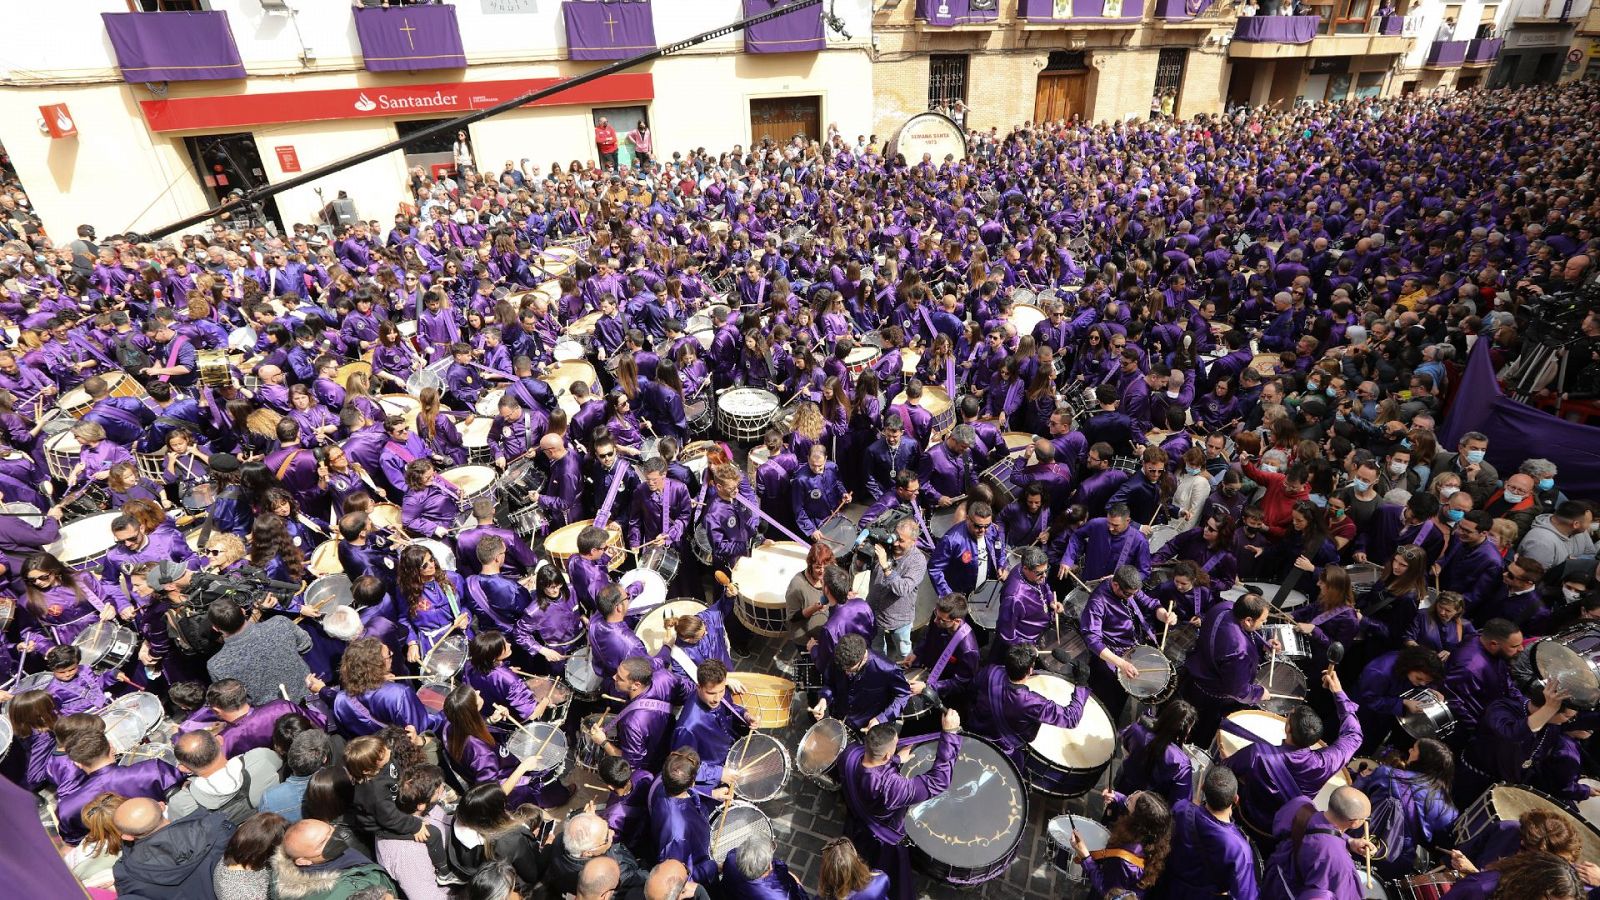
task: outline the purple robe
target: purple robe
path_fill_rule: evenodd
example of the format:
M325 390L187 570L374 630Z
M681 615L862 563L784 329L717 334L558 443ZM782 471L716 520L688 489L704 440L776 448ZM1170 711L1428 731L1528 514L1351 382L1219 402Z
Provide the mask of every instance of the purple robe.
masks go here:
M1467 641L1448 659L1443 687L1446 700L1457 721L1457 727L1470 734L1476 727L1484 711L1490 704L1503 697L1521 695L1511 682L1509 661L1489 654L1481 639Z
M1090 692L1083 686L1075 687L1072 701L1064 706L1022 684L1014 683L1007 678L1004 666L992 664L979 673L970 712L971 720L967 725L973 733L990 739L1022 769L1026 766L1024 747L1036 737L1042 724L1068 729L1076 727L1081 719Z
M1279 808L1273 823L1273 834L1283 840L1267 860L1261 882L1263 900L1294 900L1312 890L1323 890L1340 900L1365 896L1357 879L1354 859L1346 847L1345 837L1334 828L1322 812L1313 813L1307 823L1305 836L1294 859L1289 859L1296 847L1287 837L1298 810L1313 802L1309 797L1301 797L1285 803ZM1285 890L1286 884L1292 887L1293 893Z
M279 719L287 715L296 714L306 716L318 729L326 726L326 719L312 707L302 707L279 698L263 705L252 707L249 712L225 726L221 734L225 753L229 758L239 756L253 749L271 747L274 727Z
M720 783L722 770L732 744L750 732L749 719L743 708L726 699L714 708L708 707L696 693L683 705L673 729L670 746L674 749L689 746L697 752L701 761L700 773L696 783L714 785Z
M507 708L520 720L527 721L533 716L537 703L523 680L504 665L498 665L486 672L478 669L470 662L462 669L462 681L478 692L486 708L497 705Z
M52 646L70 644L85 629L100 618L102 609L112 605L119 613L131 607L121 591L88 573L75 573L75 579L82 594L81 600L71 588L60 584L41 593L38 605L44 611L36 613L31 602L24 598L20 603L27 603L21 634L23 640L33 640L37 653L41 654Z
M1011 645L1035 645L1054 622L1055 616L1049 605L1056 599L1046 579L1034 584L1028 580L1022 566L1018 565L1009 574L1003 586L999 600L1000 606L996 635L998 640Z
M614 721L617 745L622 755L634 768L657 772L671 748L669 744L672 733L672 706L686 704L695 694L693 685L670 672L658 668L644 691L626 704Z
M120 543L114 544L107 553L102 563L102 577L106 583L119 584L124 573L142 564L168 560L184 563L190 569L199 570L203 564L202 558L197 555L177 529L164 524L154 532L149 534L144 547L135 551Z
M736 864L738 853L736 848L728 853L723 867L721 880L718 885L718 896L724 900L812 900L812 895L804 888L783 860L773 859L771 870L758 880L748 880L740 872Z
M710 811L715 805L710 799L694 791L688 791L684 796L674 797L667 795L662 782L658 781L651 786L648 802L651 825L655 833L657 854L660 859L675 859L685 864L693 881L715 885L718 875L717 864L710 858Z
M1319 749L1301 748L1261 743L1257 737L1247 732L1242 735L1251 738L1254 742L1223 761L1238 777L1240 782L1239 809L1242 822L1264 834L1274 825L1273 814L1296 799L1313 797L1333 775L1346 765L1361 743L1361 732L1354 703L1342 692L1335 695L1341 716L1338 736L1332 745ZM1231 723L1224 722L1222 728L1229 729Z
M1243 898L1258 897L1253 850L1248 839L1236 823L1218 820L1210 811L1183 798L1172 805L1173 823L1171 845L1163 882L1170 900L1212 900L1221 895Z
M857 634L870 641L874 628L874 616L870 605L862 598L850 597L843 603L829 609L828 619L816 637L817 643L810 653L819 670L826 670L830 667L835 646L846 634Z
M162 760L143 760L132 765L122 766L112 763L94 772L86 774L58 796L57 815L62 840L75 846L88 835L81 818L82 809L102 792L111 792L130 799L138 797L161 801L165 800L169 791L183 781L183 775L173 766Z
M463 743L461 756L449 756L450 765L466 784L499 783L511 775L519 765L519 760L509 754L505 745L497 747L487 743L475 735L468 735ZM508 794L507 802L514 807L523 803L532 803L543 808L563 805L570 797L571 790L557 778L541 784L541 780L548 775L546 771L533 771L526 774ZM450 740L449 727L445 725L442 742L447 754Z
M347 737L358 737L377 733L386 725L413 726L419 733L427 731L437 732L443 721L442 717L424 706L413 689L400 682L389 681L358 697L340 689L334 698L332 705L332 717L338 731Z
M866 664L856 673L848 674L837 666L829 666L823 673L824 685L818 694L828 702L829 715L842 720L854 729L865 729L871 721L883 722L898 718L910 696L910 688L901 669L869 649Z
M838 765L839 777L848 814L844 828L867 863L889 874L895 900L913 900L916 888L911 879L910 858L903 821L907 810L917 804L944 793L950 786L955 761L960 751L960 735L940 732L934 764L925 772L909 778L901 774L898 758L893 757L885 764L869 768L863 765L865 747L858 743L847 747Z

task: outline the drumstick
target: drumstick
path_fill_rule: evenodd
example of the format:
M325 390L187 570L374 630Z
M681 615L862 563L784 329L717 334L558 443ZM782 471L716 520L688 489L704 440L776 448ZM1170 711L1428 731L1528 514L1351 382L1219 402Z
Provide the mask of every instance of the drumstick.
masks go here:
M535 759L541 758L544 751L549 744L560 730L560 728L552 727L550 733L534 752L530 758ZM511 717L513 722L518 721L513 717Z
M1164 652L1171 625L1171 619L1164 624L1160 645L1160 649ZM1169 602L1167 609L1168 615L1172 617L1175 606L1175 598Z
M747 764L752 767L757 765L778 751L774 748L765 752L754 760L751 761ZM741 778L745 768L745 763L740 763L742 764L732 771L739 774Z
M1372 849L1370 845L1370 827L1369 822L1363 820L1363 840L1367 841L1369 845L1364 852L1366 872L1366 878L1369 886L1372 882Z
M1272 683L1274 680L1276 660L1278 653L1277 648L1272 648L1270 653L1269 668L1268 683Z
M715 846L719 843L723 830L726 826L727 820L727 812L731 804L735 792L730 785L729 796L723 802L723 815L719 821L717 830L710 842L710 846ZM752 741L748 738L753 736L759 731L753 726L750 735L744 740L739 763L735 768L735 772L741 771L745 762Z
M438 638L423 659L421 663L421 667L425 671L432 656L442 644L457 628L457 624L454 620L445 633Z

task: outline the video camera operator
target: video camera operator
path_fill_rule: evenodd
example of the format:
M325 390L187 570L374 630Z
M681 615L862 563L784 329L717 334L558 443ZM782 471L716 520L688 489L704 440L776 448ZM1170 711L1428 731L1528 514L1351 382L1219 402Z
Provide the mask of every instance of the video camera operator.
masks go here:
M217 579L198 576L182 564L168 560L155 564L145 576L153 592L164 593L175 606L186 603L192 605L207 595L215 596L206 607L205 621L223 644L205 663L212 682L234 677L246 687L251 705L261 705L283 697L298 703L309 695L304 681L310 670L300 655L313 647L310 635L286 616L261 617L258 611L247 614L240 602L241 594L248 604L254 598L266 599L268 589L280 584L262 579Z

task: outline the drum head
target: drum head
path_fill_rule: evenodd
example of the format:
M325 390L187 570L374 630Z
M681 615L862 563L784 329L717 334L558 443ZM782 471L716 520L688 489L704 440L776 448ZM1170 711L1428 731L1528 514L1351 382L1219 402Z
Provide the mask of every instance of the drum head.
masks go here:
M710 823L711 837L711 856L717 860L724 860L730 851L743 846L754 837L771 841L773 837L772 827L769 819L761 810L747 802L735 800L723 809L714 814Z
M1582 709L1593 709L1600 701L1600 682L1592 661L1559 640L1545 639L1535 643L1533 649L1533 660L1535 669L1544 681L1556 683L1569 694L1571 704Z
M804 545L789 541L780 541L769 546L757 547L747 556L739 558L735 563L731 578L738 586L741 596L755 607L786 608L786 591L794 576L804 570L808 550Z
M0 503L0 512L6 513L10 517L37 528L43 525L43 517L41 511L34 505L18 501Z
M82 631L72 642L75 647L79 649L84 663L91 664L102 656L119 640L121 628L115 621L102 621L94 622Z
M302 601L302 607L320 611L338 606L347 606L352 604L352 582L348 576L341 572L318 577L305 591ZM313 563L324 546L332 546L330 541L319 546L313 554Z
M114 754L120 755L138 745L162 719L163 711L160 700L152 694L140 692L120 697L99 713L106 725L106 735Z
M618 582L625 595L630 598L629 613L645 613L662 605L667 600L667 585L659 574L650 569L634 569L624 574Z
M436 644L426 656L422 668L422 674L438 681L451 681L464 666L467 657L467 640L462 634L451 634Z
M833 767L849 743L848 731L842 721L831 717L819 720L806 731L798 746L796 754L796 767L803 774L812 776L824 774Z
M825 520L820 529L822 533L822 540L834 553L836 557L843 557L856 544L857 538L861 530L859 525L843 515L834 515Z
M444 471L439 475L459 489L462 495L469 497L479 493L491 486L497 478L496 470L488 466L469 465L456 467ZM487 438L487 430L485 430L485 442Z
M1116 749L1116 733L1112 722L1102 703L1092 695L1086 695L1082 717L1076 728L1066 729L1051 725L1042 725L1031 746L1036 752L1058 764L1074 770L1091 770L1109 763ZM1029 688L1061 705L1071 704L1078 688L1061 677L1047 673L1036 673L1024 682Z
M69 566L74 562L103 555L115 542L110 523L122 514L115 512L108 512L87 517L62 526L59 539L44 548Z
M668 630L666 623L666 619L698 614L708 608L702 603L688 598L680 598L662 604L645 616L635 630L637 635L650 655L656 654L666 642Z
M996 579L992 579L977 587L969 596L969 617L974 624L992 630L997 627L1001 606L1000 597L1004 583Z
M954 868L977 871L1007 858L1016 848L1027 820L1027 798L1018 769L1000 750L983 739L965 735L954 768L949 790L909 808L903 824L912 843L933 861ZM902 767L902 774L912 778L931 769L938 742L932 740L914 747L910 761Z
M1280 658L1275 665L1269 661L1258 668L1255 683L1269 692L1260 704L1262 709L1286 717L1296 707L1303 705L1308 694L1308 678L1296 665Z
M437 565L442 569L449 572L456 572L456 557L447 544L433 539L419 538L411 541L412 545L424 547L431 552Z
M395 504L376 504L369 513L369 518L376 528L398 531L402 529L402 511L400 506Z
M1244 736L1233 734L1225 730L1218 730L1217 738L1220 757L1224 760L1251 743L1258 742L1274 745L1281 745L1286 736L1286 720L1284 716L1261 710L1239 710L1227 716L1228 721L1257 736L1258 741L1252 741Z
M583 693L592 693L600 689L601 678L595 673L591 659L591 649L586 646L571 654L566 664L564 677L574 690Z
M787 750L771 735L755 732L736 742L731 746L724 765L724 779L732 782L737 797L758 803L773 799L780 793L788 780L790 764Z
M1141 670L1137 678L1127 678L1119 674L1118 679L1130 696L1139 699L1148 699L1159 695L1169 686L1174 676L1171 662L1159 648L1146 645L1139 645L1132 648L1124 657Z
M565 762L568 748L566 738L558 725L541 721L522 725L508 740L506 745L508 753L520 760L534 759L535 763L534 771L546 771L557 768Z

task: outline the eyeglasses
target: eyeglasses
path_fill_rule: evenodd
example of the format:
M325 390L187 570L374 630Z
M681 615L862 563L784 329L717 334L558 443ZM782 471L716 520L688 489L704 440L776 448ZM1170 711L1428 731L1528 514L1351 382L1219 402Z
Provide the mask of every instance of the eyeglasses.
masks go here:
M207 548L203 551L207 557L219 557L224 554L225 551L220 548Z
M598 459L603 461L615 459L617 455L614 453L600 453L596 455Z

